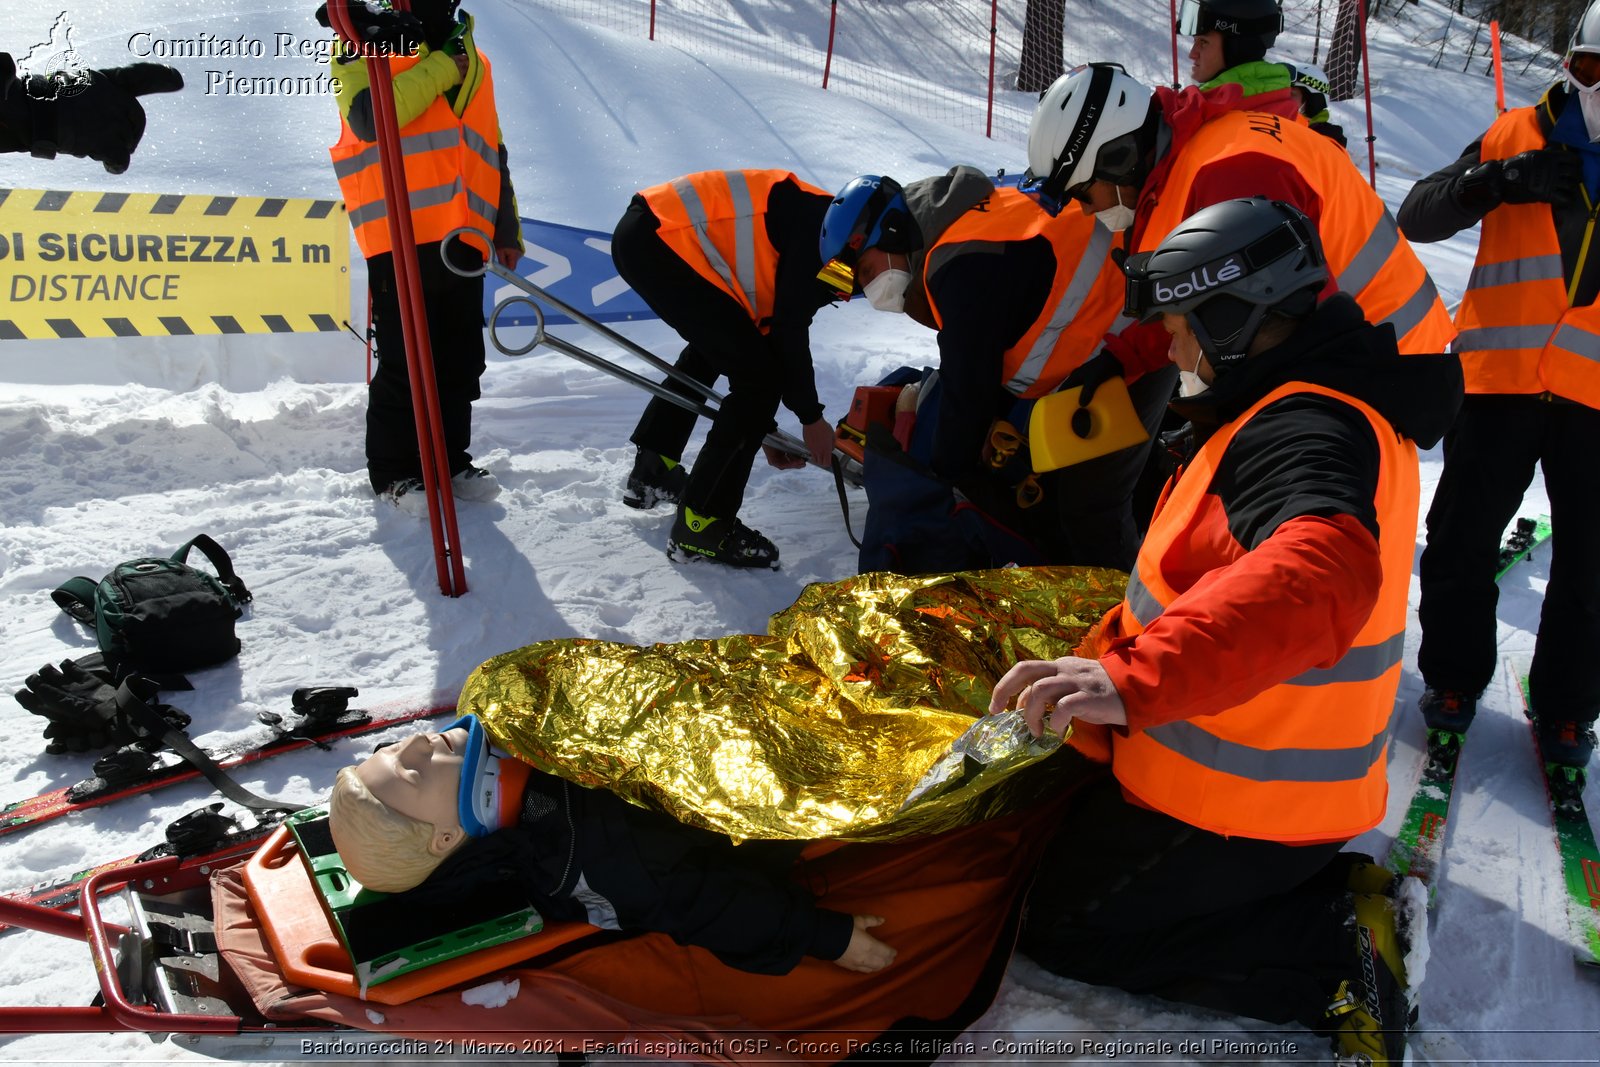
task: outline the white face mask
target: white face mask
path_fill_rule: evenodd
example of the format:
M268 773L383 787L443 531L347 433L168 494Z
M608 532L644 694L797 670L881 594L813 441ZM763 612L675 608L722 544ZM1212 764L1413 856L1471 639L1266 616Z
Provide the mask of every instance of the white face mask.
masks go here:
M863 292L874 309L887 312L903 312L905 296L912 279L911 274L905 270L890 268L882 271L863 287Z
M1133 207L1124 205L1121 200L1120 186L1115 187L1117 199L1117 205L1095 213L1095 218L1104 226L1113 233L1128 229L1133 223L1135 219L1135 212Z
M1581 86L1569 71L1567 75L1568 84L1577 95L1591 142L1600 142L1600 82L1590 86Z
M1192 397L1204 392L1208 387L1195 371L1179 370L1179 397Z

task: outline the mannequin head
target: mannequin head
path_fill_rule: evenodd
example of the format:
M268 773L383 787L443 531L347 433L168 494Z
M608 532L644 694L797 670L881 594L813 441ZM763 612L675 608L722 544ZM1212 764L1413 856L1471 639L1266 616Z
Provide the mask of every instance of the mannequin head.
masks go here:
M336 846L350 874L365 887L385 892L398 892L421 884L439 864L468 838L460 823L458 801L467 731L459 728L440 733L419 733L381 749L359 765L339 771L330 799L329 827Z

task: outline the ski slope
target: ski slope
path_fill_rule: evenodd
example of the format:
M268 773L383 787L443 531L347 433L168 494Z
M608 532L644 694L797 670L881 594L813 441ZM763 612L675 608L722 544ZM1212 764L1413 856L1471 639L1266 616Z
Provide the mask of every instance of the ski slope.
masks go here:
M373 703L452 691L488 656L538 639L583 636L641 644L758 631L808 583L852 574L855 558L827 475L756 468L741 517L779 544L784 566L773 574L669 564L663 555L671 511L632 512L618 498L634 452L627 439L645 398L630 387L547 349L516 359L492 354L476 412L475 455L505 486L497 502L458 505L470 595L440 598L426 523L373 501L363 469L364 351L348 334L0 343L0 690L9 693L42 664L85 654L93 643L52 605L48 591L73 574L99 575L124 558L169 551L200 531L226 545L256 599L239 626L241 657L195 676L196 692L174 696L202 744L240 736L261 710L285 710L297 685L354 684ZM494 66L503 127L523 215L608 232L637 188L702 168L781 167L830 190L863 171L914 180L962 163L1020 171L1023 146L949 129L911 113L571 20L528 0L467 0ZM1491 686L1463 757L1422 998L1422 1027L1450 1034L1423 1046L1478 1062L1594 1063L1600 1044L1600 981L1573 968L1552 832L1513 681L1502 672ZM317 38L311 0L73 0L74 46L91 67L128 63L131 34L186 40L201 32L269 41L266 59L175 59L190 84L182 94L149 100L150 129L128 173L113 177L88 161L0 156L0 186L303 197L338 196L325 148L337 138L336 110L326 96L246 97L208 89L207 71L314 75L312 60L270 56L275 33ZM1241 1063L1227 1042L1269 1041L1277 1051L1247 1062L1325 1061L1325 1043L1297 1027L1273 1028L1055 978L1019 956L995 1005L948 1061ZM1372 29L1379 192L1395 207L1413 180L1454 158L1494 117L1488 79L1427 65L1433 51L1416 42L1445 11L1430 0ZM22 886L155 843L167 823L210 798L191 785L0 838L0 887ZM900 365L937 362L932 332L858 302L821 311L813 333L819 391L833 418L844 411L853 387ZM0 935L0 1004L87 1004L95 984L81 945L26 932ZM0 1038L0 1059L30 1062L301 1058L298 1049L151 1043L136 1034ZM91 756L44 757L37 719L0 697L0 800L12 800L87 776ZM1169 52L1159 4L1133 34L1126 18L1098 26L1098 5L1072 0L1067 20L1075 46L1159 75ZM256 764L240 777L251 790L314 803L339 768L366 753L382 736ZM1546 548L1504 580L1499 618L1504 653L1530 653L1550 557ZM1358 844L1382 856L1419 768L1424 731L1408 710L1391 745L1389 817ZM775 33L815 12L784 0L747 0L710 32L739 37L751 23ZM1449 301L1459 297L1476 247L1474 233L1419 250ZM0 11L0 45L19 53L49 34L56 7L7 3ZM679 343L659 322L628 324L627 335L669 359ZM930 87L947 83L938 54L898 45ZM1420 692L1412 624L1400 700L1409 710ZM1020 1050L1042 1039L1105 1045L1052 1058ZM1117 1043L1166 1040L1174 1053L1142 1059ZM1440 472L1437 450L1423 455L1423 509ZM1512 78L1511 104L1530 103L1543 86ZM359 257L350 278L357 322L366 297ZM1360 107L1335 108L1359 144ZM1549 511L1537 479L1523 513ZM1290 34L1284 54L1304 59L1309 42ZM570 326L558 332L584 346L592 340ZM896 0L908 13L937 0Z

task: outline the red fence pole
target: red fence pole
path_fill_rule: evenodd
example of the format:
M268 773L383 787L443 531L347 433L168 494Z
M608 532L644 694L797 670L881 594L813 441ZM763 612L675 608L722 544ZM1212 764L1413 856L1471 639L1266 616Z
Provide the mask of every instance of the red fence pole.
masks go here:
M986 136L992 138L992 130L994 99L996 50L998 11L998 0L992 0L991 12L988 93L986 129Z
M1170 18L1170 27L1172 66L1172 87L1175 91L1180 87L1179 74L1179 58L1177 38L1177 6L1178 0L1170 0L1169 4Z
M1375 190L1376 184L1375 135L1373 128L1370 64L1368 52L1366 8L1366 0L1357 0L1356 7L1358 18L1358 31L1360 35L1367 129L1367 141L1369 157L1369 183Z
M655 39L657 0L651 0L650 11L649 34L649 40L654 41Z
M1504 89L1501 41L1499 24L1497 19L1491 21L1491 38L1492 54L1495 82L1497 115L1506 112Z
M837 0L831 0L830 9L830 23L823 81L821 86L824 90L828 89L831 70L831 63L834 47L837 13Z
M440 413L431 348L423 299L390 71L386 57L371 55L366 57L388 225L423 479L440 591L447 596L459 596L467 591ZM348 14L348 0L329 0L329 20L341 37L358 47L362 45ZM408 10L408 0L396 0L396 9Z

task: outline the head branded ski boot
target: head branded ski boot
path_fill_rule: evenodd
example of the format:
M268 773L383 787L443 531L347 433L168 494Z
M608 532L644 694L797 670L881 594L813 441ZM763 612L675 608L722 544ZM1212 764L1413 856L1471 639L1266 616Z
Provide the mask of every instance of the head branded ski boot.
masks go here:
M737 567L778 569L779 550L769 539L741 523L737 518L723 519L701 516L686 506L680 506L669 537L667 555L675 563L684 563L700 558Z

